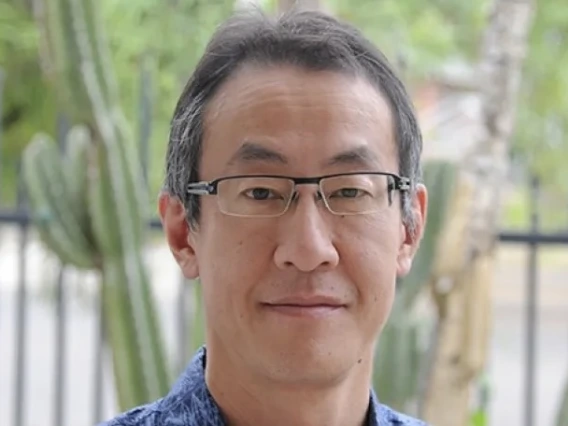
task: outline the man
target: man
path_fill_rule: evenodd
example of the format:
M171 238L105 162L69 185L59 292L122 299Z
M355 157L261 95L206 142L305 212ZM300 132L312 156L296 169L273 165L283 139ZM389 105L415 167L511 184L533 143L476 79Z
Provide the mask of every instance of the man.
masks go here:
M131 410L108 422L108 426L350 426L425 425L379 403L370 385L375 344L388 317L395 294L395 279L408 273L423 230L427 205L426 189L419 183L422 140L417 122L405 90L379 51L355 29L317 12L291 13L273 21L257 11L237 14L224 23L214 35L175 109L167 157L167 180L158 204L169 247L185 276L201 281L206 322L206 348L200 349L167 397Z

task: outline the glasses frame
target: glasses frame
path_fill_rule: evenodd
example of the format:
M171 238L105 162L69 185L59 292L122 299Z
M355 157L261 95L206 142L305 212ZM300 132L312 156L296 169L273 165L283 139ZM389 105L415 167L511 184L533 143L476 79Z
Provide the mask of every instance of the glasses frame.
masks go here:
M312 177L294 177L282 175L260 174L251 174L224 176L210 181L204 181L189 183L186 190L187 195L218 195L218 184L223 181L244 178L275 178L288 180L294 183L292 195L289 199L283 211L276 215L242 215L230 213L223 211L224 214L240 217L249 217L253 218L262 217L278 217L284 215L288 210L291 203L297 196L296 186L303 185L309 184L318 186L318 193L326 206L327 210L334 215L353 215L366 214L365 212L349 213L336 213L331 209L322 193L321 181L328 178L356 175L378 175L390 177L392 180L392 185L389 184L388 191L389 205L392 204L391 192L397 190L403 193L409 191L411 187L411 180L407 177L400 176L394 173L387 172L367 171L359 171L357 172L351 172L323 175Z

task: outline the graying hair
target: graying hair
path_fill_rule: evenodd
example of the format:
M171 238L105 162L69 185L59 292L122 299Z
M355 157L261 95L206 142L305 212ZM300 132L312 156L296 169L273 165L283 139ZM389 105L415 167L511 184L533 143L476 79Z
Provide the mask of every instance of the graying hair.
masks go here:
M198 181L202 145L205 109L222 83L228 80L244 63L261 65L290 64L310 70L330 70L352 75L361 75L368 79L388 101L393 113L399 160L399 173L411 179L411 189L409 194L402 197L403 220L412 230L415 226L410 202L416 192L416 184L421 178L420 158L422 149L422 137L412 103L404 86L383 54L353 26L320 12L312 11L293 11L277 18L271 18L257 9L236 12L217 29L184 89L177 103L171 124L171 132L167 151L165 191L181 200L186 208L188 222L193 227L198 226L200 207L198 196L188 195L186 190L188 183Z

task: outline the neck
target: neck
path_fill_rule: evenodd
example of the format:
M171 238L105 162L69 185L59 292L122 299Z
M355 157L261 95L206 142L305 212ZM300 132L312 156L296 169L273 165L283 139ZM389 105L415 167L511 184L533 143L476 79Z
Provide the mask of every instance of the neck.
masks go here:
M208 344L206 363L206 380L208 388L229 426L251 426L258 425L287 426L365 426L370 400L370 389L369 380L372 370L372 356L369 356L342 380L329 386L308 387L277 383L257 377L220 346Z

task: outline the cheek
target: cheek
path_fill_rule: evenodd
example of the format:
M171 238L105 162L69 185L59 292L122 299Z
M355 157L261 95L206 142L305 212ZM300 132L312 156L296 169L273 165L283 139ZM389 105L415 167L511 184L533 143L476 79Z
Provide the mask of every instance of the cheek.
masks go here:
M357 287L361 303L376 312L382 312L386 308L390 307L394 293L397 271L397 262L400 246L400 230L395 221L386 217L369 217L365 221L351 227L344 240L342 254L343 266L346 270L351 280Z
M396 254L382 250L382 246L366 239L366 241L360 241L358 245L370 247L366 250L362 249L356 254L357 258L353 260L348 268L353 281L357 284L359 293L363 300L364 304L372 305L381 304L386 300L390 300L395 287L397 269Z
M381 241L368 237L364 237L358 242L360 247L367 247L366 251L361 249L358 254L358 258L351 263L357 268L350 268L351 278L356 284L359 298L359 322L367 335L375 335L384 325L390 313L395 296L396 276L397 267L395 249L391 244L385 244Z
M396 269L396 260L399 256L402 239L399 225L396 220L388 215L378 215L361 218L365 220L349 222L345 221L341 244L345 247L342 254L348 265L355 264L359 265L360 272L364 274L381 275L381 271L387 271Z
M202 244L199 248L198 258L201 282L204 286L204 296L215 305L212 309L218 311L221 305L242 305L257 284L267 272L271 265L273 249L268 238L263 237L264 233L259 232L258 226L249 225L241 219L224 216L215 217L214 213L208 220L202 222Z

